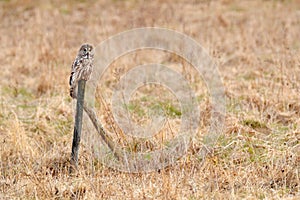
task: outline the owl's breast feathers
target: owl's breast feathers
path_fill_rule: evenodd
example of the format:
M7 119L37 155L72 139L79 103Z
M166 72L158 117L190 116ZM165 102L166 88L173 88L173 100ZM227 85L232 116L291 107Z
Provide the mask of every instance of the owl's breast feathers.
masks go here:
M81 79L86 80L86 81L89 80L92 72L93 64L93 59L86 59L82 57L77 57L74 62L72 66L71 76L70 79L69 84L72 85L73 85L74 82L76 82Z

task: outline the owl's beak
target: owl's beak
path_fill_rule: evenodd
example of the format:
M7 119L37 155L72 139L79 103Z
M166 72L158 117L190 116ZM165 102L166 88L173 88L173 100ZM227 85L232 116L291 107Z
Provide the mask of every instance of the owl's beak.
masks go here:
M90 57L90 54L88 52L87 54L87 59L91 58Z

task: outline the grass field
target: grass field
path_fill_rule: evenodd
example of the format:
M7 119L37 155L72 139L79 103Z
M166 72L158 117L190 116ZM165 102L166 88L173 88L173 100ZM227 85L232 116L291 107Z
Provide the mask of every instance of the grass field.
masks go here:
M208 1L204 0L168 0L140 1L102 0L70 1L63 3L57 0L49 1L24 1L2 0L0 4L0 142L0 199L252 199L300 199L300 2L296 0L243 1L233 0ZM73 103L69 95L68 79L71 65L81 44L87 42L95 45L117 33L134 28L150 26L163 27L179 31L193 38L205 48L218 66L224 84L227 101L226 126L223 134L214 147L214 152L202 160L200 154L201 144L201 134L206 132L210 109L210 102L204 87L197 87L202 119L199 133L189 148L188 154L166 169L149 173L123 173L105 166L92 157L84 145L80 150L79 171L70 176L68 172L71 148L74 116ZM164 52L153 52L149 58L133 55L140 62L159 62L173 65L181 70L182 59ZM129 68L130 58L115 61L100 87L104 90L117 80L117 75ZM139 93L130 107L137 123L146 123L144 107L139 106ZM181 112L163 101L157 104L171 115L176 123L176 116ZM108 108L107 112L98 112L107 127L114 126ZM150 95L167 99L171 96L164 96L165 91L161 89ZM143 106L151 105L159 99L149 97ZM193 82L194 71L191 69L187 72L189 80ZM145 88L143 92L148 93L153 88Z

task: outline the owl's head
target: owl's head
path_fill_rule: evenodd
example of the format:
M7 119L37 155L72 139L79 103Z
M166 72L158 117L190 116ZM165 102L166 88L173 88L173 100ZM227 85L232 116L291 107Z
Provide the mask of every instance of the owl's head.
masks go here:
M80 57L86 59L92 59L94 56L94 49L92 45L88 44L83 44L80 48L78 55Z

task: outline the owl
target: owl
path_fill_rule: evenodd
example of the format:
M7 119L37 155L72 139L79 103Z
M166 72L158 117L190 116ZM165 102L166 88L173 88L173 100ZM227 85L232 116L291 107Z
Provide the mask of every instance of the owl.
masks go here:
M76 58L72 65L70 79L69 78L70 91L70 95L72 98L76 98L77 94L77 87L78 81L82 79L87 81L90 79L93 68L94 54L94 49L92 45L87 44L83 44L80 48Z

